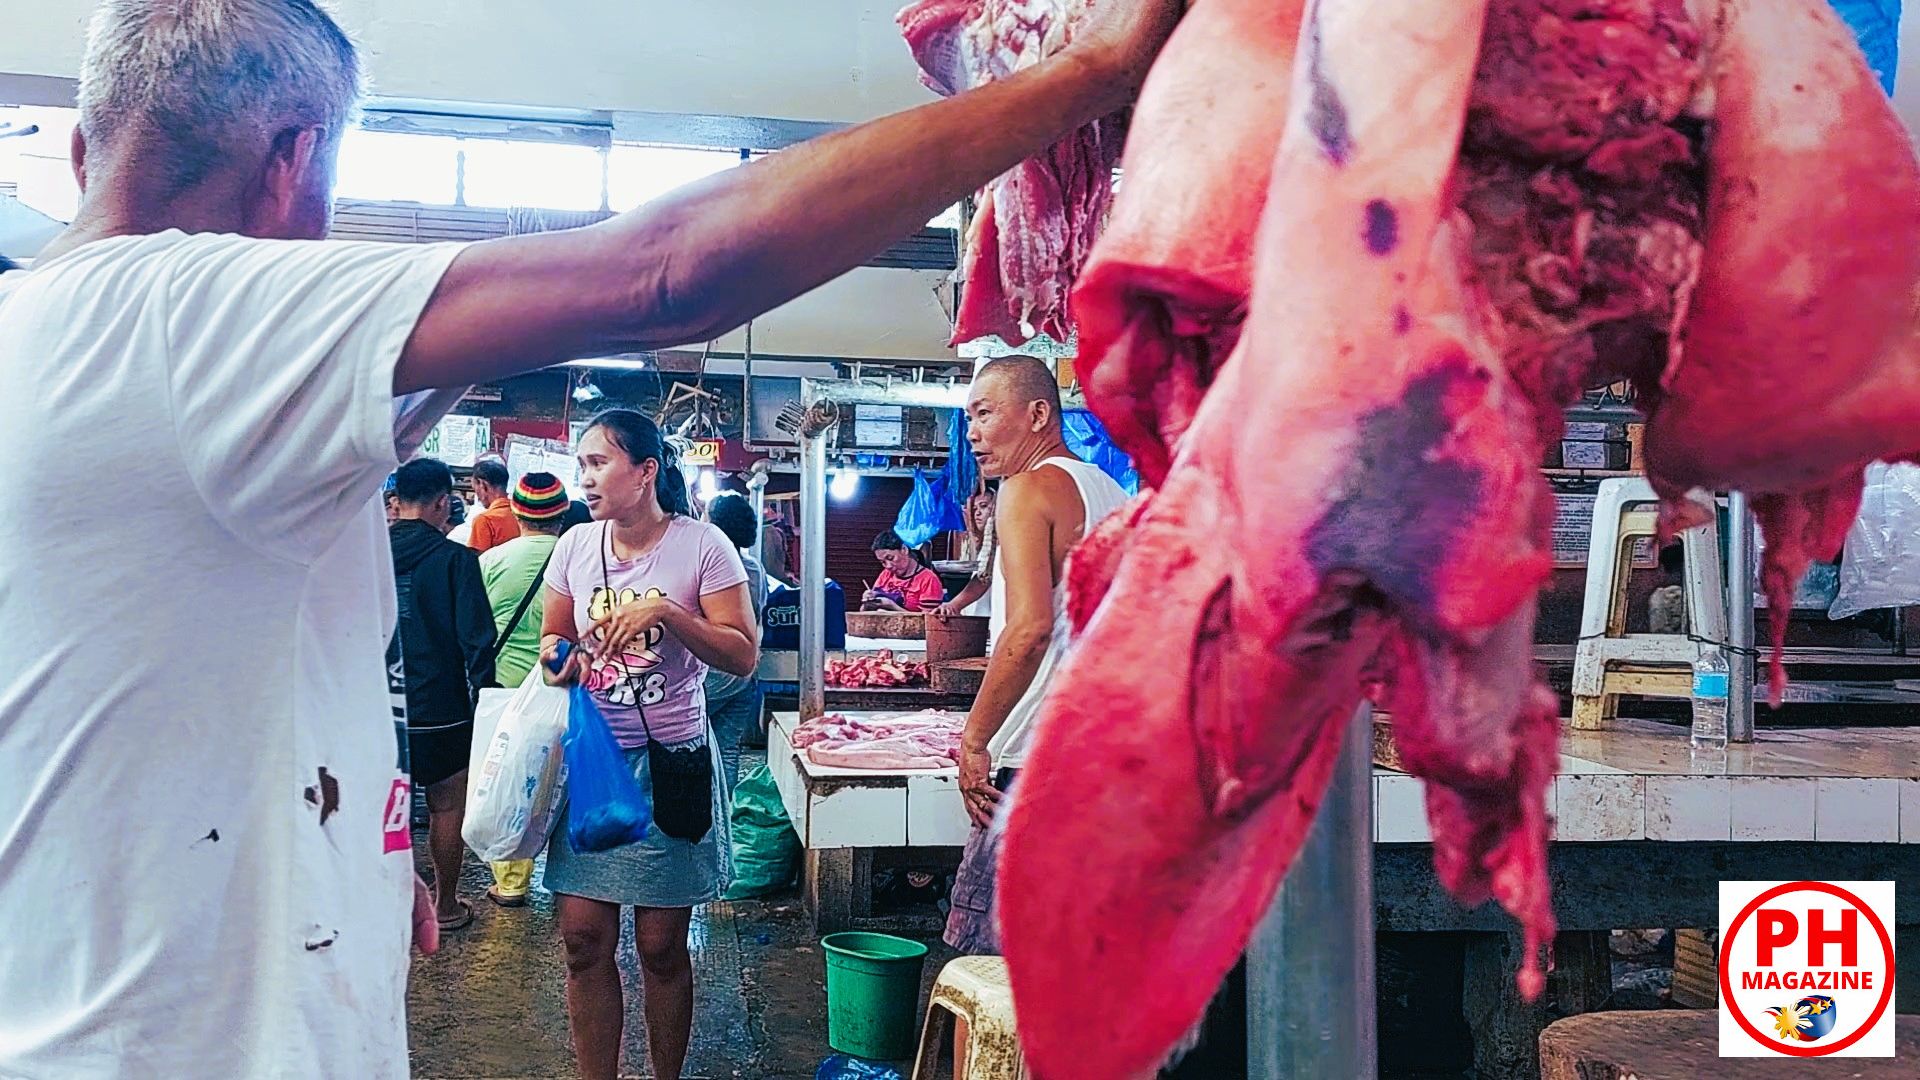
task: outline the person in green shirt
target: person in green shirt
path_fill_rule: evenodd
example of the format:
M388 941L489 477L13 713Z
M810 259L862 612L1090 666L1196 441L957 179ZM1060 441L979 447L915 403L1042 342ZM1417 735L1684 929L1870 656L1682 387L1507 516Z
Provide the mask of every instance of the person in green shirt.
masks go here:
M562 530L570 499L561 481L549 472L529 472L514 484L508 499L521 528L520 536L480 553L480 567L500 644L495 669L500 686L518 688L538 662L544 587L539 583ZM532 859L492 863L495 885L487 891L493 902L507 908L525 905L532 871Z

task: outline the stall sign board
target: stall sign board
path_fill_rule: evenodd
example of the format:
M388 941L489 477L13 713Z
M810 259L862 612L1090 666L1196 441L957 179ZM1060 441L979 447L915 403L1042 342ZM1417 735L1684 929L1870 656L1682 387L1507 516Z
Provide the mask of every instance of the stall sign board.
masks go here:
M487 417L463 415L447 415L430 431L419 452L421 456L435 458L451 466L470 467L490 448L491 422Z
M855 445L864 448L901 448L905 442L904 407L896 405L856 404L854 409L855 415Z
M578 495L578 464L569 445L555 440L537 439L520 435L510 435L507 440L506 461L509 473L515 480L529 472L544 471L559 477L571 494Z
M690 440L683 461L684 465L695 467L710 467L718 465L723 440Z

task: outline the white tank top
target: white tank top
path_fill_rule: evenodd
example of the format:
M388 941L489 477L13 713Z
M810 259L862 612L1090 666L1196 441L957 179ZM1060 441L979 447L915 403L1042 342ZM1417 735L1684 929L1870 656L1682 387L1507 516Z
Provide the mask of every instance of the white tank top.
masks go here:
M1023 766L1037 715L1049 684L1069 644L1069 625L1065 603L1065 580L1056 582L1052 596L1053 626L1049 644L1033 680L989 745L996 768L1019 769ZM1052 466L1067 472L1074 480L1084 508L1083 536L1090 533L1101 520L1125 504L1129 497L1122 487L1098 467L1074 457L1057 456L1042 461L1038 467ZM998 641L1006 619L1007 608L1002 559L995 558L990 585L990 629L993 640Z

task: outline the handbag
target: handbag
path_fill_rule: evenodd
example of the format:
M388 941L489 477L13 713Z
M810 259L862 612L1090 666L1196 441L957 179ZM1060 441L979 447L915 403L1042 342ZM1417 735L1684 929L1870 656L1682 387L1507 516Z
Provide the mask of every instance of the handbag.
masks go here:
M631 671L626 676L634 692L634 704L641 720L646 737L650 795L653 821L666 836L697 844L712 828L713 806L713 771L710 747L706 738L696 745L673 748L651 736L641 690ZM610 527L603 530L601 549L603 586L608 596L613 596L608 565L612 531Z
M652 737L649 730L646 736L653 820L665 835L696 844L711 830L713 803L713 769L708 736L695 745L672 748ZM642 708L641 717L644 730L647 720Z

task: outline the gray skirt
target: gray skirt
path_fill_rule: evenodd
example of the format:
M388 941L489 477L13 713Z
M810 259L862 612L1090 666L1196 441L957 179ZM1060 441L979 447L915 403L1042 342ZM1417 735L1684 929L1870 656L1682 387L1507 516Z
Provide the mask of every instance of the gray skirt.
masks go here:
M565 807L548 845L544 884L552 892L625 905L659 908L686 908L718 899L729 885L731 873L728 818L718 756L712 739L705 739L714 771L713 825L697 844L667 836L652 824L642 841L598 853L576 852L567 840ZM626 759L644 794L650 799L652 791L646 749L625 750Z

